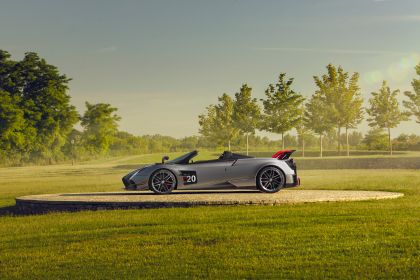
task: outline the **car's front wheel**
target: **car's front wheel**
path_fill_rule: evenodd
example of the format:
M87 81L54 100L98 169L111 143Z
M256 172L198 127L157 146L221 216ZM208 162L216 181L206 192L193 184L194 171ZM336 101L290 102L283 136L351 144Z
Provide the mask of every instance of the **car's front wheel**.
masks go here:
M164 169L160 169L156 171L155 171L150 178L149 183L149 189L158 194L166 194L171 192L176 187L177 183L176 177L175 176L170 170Z
M269 193L273 193L277 192L282 189L285 185L285 181L286 182L284 173L278 168L273 166L267 166L262 169L258 174L256 180L257 187L260 191Z

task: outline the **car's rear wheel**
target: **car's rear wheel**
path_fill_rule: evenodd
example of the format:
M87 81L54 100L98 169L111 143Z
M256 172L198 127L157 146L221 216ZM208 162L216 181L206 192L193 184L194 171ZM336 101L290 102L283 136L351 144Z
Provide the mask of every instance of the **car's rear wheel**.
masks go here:
M160 169L156 171L155 171L150 178L149 183L149 189L158 194L166 194L171 192L177 186L177 182L176 177L170 170L164 169Z
M258 174L256 179L257 187L260 191L269 193L273 193L277 192L282 189L285 185L285 181L286 182L284 173L278 168L273 166L267 166L262 169Z

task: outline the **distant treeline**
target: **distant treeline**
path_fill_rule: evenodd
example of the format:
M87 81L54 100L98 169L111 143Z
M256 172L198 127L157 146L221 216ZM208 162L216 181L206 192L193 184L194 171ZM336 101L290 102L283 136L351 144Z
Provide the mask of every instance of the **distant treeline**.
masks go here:
M135 136L125 132L118 132L115 136L113 143L110 146L110 154L115 155L137 154L163 152L189 151L195 149L214 150L222 151L225 147L217 145L217 143L208 140L208 138L201 136L191 136L178 139L169 136L155 135ZM387 135L383 132L374 135L370 134L364 136L359 132L351 132L349 136L350 149L354 151L353 154L358 155L360 151L386 151L388 143ZM259 150L261 155L268 156L281 147L281 141L275 141L268 138L254 135L249 135L249 147L253 155L259 155ZM420 136L413 134L410 135L402 134L393 140L393 144L397 151L420 151ZM337 151L329 152L336 148L336 135L332 133L325 136L324 143L324 147L328 150L324 155L338 155ZM302 152L299 148L300 144L298 136L287 134L283 137L288 144L286 148L298 150L297 156L302 156ZM307 138L307 156L313 156L318 153L319 139L313 135ZM231 144L232 150L245 153L246 139L237 137ZM83 156L83 152L78 154L78 157ZM362 152L361 155L367 155L367 152ZM342 134L342 138L345 139L345 134Z
M407 121L412 117L420 125L420 79L413 79L412 84L414 92L403 92L406 98L403 102L404 110L400 105L398 101L399 90L391 90L386 81L383 81L381 86L377 92L372 92L367 109L363 107L363 99L359 85L359 74L356 72L351 75L340 66L330 64L326 67L328 73L313 77L317 89L308 100L293 89L294 78L286 78L286 73L281 73L276 82L268 85L265 91L265 98L260 100L262 104L262 109L257 99L252 97L252 88L244 83L233 97L225 93L218 98L218 104L208 106L205 113L199 116L200 134L212 141L230 148L232 142L239 137L247 139L258 130L280 134L283 148L294 144L284 136L292 130L296 130L301 151L304 152L307 145L314 142L313 135L318 137L320 156L328 141L335 137L337 149L339 155L344 142L349 156L352 144L357 147L360 143L354 143L355 139L362 139L361 133L355 132L351 133L365 118L372 129L367 133L363 148L374 149L388 149L392 155L393 145L391 130L396 127L403 121ZM399 137L397 149L403 147L416 147L416 136L403 136ZM420 76L420 63L415 69ZM410 144L399 145L401 141L410 142Z
M369 121L373 128L365 135L353 130L362 118L361 96L357 85L358 75L354 74L350 77L341 67L327 66L328 74L315 79L319 89L304 106L304 97L292 90L293 79L286 79L285 74L281 74L277 83L268 85L262 111L256 99L251 97L251 88L244 84L233 100L228 94L223 94L219 99L219 104L209 106L206 113L199 116L200 136L192 136L179 139L167 136L155 135L136 136L118 130L118 123L121 119L117 114L117 108L105 103L92 104L86 101L86 110L81 114L71 105L68 90L69 79L54 66L49 64L35 53L26 53L23 59L19 61L12 60L8 52L0 50L0 165L19 165L27 163L51 164L57 162L88 159L112 155L122 155L202 149L213 150L229 149L237 151L274 151L280 146L299 149L320 147L328 149L337 147L339 151L345 142L348 150L362 149L386 150L392 142L397 150L419 150L420 142L419 135L400 135L391 142L390 133L386 134L383 128L392 128L412 114L419 121L419 102L420 91L419 80L413 79L414 94L406 91L405 95L409 98L404 104L408 111L401 112L396 97L397 91L391 92L384 82L379 93L374 93L367 111L370 117ZM282 134L282 142L255 135L257 129ZM296 129L299 136L294 136L289 133L292 129ZM82 130L74 129L77 123L81 124ZM420 64L416 70L420 76ZM336 107L342 103L347 105L343 107ZM340 132L344 126L345 134Z
M208 138L201 136L190 136L177 139L173 137L160 135L153 135L135 136L126 132L118 131L114 136L110 145L108 154L112 156L127 155L188 151L196 149L203 150L222 150L226 148L216 143L208 140ZM349 136L350 149L354 151L352 155L358 155L360 151L364 150L381 151L386 151L388 142L386 133L381 133L374 136L370 134L365 136L358 132L352 132ZM272 140L268 138L255 135L249 135L249 147L253 155L268 156L276 150L281 149L281 142ZM396 150L405 151L420 150L420 136L402 134L393 140L393 144ZM65 154L70 155L77 160L85 160L93 157L93 155L85 149L85 145L83 141L77 141L72 145L68 142L64 147ZM338 155L337 151L329 152L336 148L336 134L325 135L324 144L326 151L325 156ZM299 148L299 137L287 134L283 137L288 144L286 148L298 150L297 156L302 156L302 152ZM314 136L307 137L307 156L314 156L318 149L318 138ZM245 152L246 140L243 138L236 138L231 144L231 149L238 152ZM77 139L83 139L82 132L74 130L70 139L75 135L79 135ZM362 152L361 155L367 155L367 152ZM346 135L342 134L342 139Z

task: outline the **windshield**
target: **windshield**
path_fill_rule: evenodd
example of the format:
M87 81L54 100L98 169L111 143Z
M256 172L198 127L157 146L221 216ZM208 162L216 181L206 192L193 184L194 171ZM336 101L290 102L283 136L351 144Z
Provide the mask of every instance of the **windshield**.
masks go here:
M195 157L198 153L195 149L194 151L190 152L172 160L166 162L166 163L179 164L188 164L191 159Z

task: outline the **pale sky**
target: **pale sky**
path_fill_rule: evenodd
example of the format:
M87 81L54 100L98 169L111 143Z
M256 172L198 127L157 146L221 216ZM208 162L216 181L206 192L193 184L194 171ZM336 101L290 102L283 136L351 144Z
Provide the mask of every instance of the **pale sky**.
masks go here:
M79 112L84 112L84 102L107 102L117 107L122 118L119 128L137 135L158 133L177 137L198 134L198 116L209 104L217 102L217 97L225 92L233 95L245 81L253 88L255 97L262 98L268 84L275 81L281 71L295 78L295 88L308 98L315 90L312 76L324 74L327 63L343 66L348 72L358 71L361 76L360 85L365 98L378 89L383 79L387 79L392 89L412 90L410 83L415 75L414 67L420 60L420 0L333 0L249 1L245 0L227 1L151 1L114 1L0 0L0 48L11 53L14 59L21 59L25 52L34 50L72 79L69 92ZM412 121L401 124L393 133L420 133L420 126ZM367 124L360 125L360 131L366 131Z

